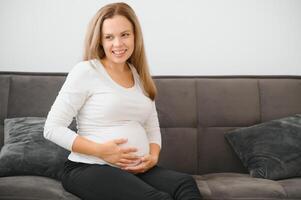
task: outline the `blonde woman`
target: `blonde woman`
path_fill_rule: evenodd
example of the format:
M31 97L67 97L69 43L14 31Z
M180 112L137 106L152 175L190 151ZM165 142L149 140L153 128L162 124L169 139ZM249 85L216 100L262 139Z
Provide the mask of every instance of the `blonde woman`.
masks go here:
M161 147L161 136L155 103L156 88L149 72L145 54L141 29L135 13L130 6L124 3L114 3L105 6L98 11L91 21L87 32L84 56L84 60L75 66L69 73L47 117L44 132L44 137L71 151L65 166L62 178L63 187L68 191L85 200L164 200L186 200L201 199L199 191L193 178L189 175L165 169L156 165L158 161ZM78 132L76 133L67 128L76 115Z

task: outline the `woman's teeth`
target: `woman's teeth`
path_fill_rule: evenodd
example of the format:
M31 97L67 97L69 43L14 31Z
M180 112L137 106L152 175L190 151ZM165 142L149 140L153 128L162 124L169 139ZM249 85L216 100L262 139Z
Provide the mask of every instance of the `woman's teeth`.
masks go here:
M112 51L114 55L118 56L122 56L126 51L126 49L124 50L118 50Z

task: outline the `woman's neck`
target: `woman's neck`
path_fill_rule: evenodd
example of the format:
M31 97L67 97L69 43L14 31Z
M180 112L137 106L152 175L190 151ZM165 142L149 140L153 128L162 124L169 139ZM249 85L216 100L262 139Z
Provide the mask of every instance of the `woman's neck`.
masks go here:
M125 72L129 70L129 65L128 67L127 63L114 63L110 61L109 60L104 58L105 59L101 59L101 61L105 68L111 71L120 72L120 73Z

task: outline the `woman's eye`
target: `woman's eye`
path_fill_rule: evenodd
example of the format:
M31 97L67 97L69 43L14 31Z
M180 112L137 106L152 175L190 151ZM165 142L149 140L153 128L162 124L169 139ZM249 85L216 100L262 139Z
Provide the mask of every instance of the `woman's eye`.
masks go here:
M114 37L111 36L105 36L105 39L110 40Z
M131 34L127 33L124 33L123 32L122 37L127 37Z

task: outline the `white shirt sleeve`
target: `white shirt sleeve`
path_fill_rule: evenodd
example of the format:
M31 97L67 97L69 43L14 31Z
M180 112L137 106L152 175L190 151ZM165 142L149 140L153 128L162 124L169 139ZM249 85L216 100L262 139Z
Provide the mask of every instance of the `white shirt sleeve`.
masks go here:
M145 121L144 126L145 129L148 137L149 143L155 143L159 145L161 148L161 134L160 129L157 112L156 108L155 101L153 101L151 114L149 116L147 120Z
M67 77L56 99L49 112L45 123L44 132L44 137L49 140L66 149L71 151L73 143L77 135L75 132L68 128L68 127L72 121L74 116L76 116L78 112L85 102L88 96L88 89L86 81L89 73L88 66L81 63L79 63L69 72Z

